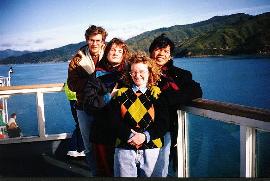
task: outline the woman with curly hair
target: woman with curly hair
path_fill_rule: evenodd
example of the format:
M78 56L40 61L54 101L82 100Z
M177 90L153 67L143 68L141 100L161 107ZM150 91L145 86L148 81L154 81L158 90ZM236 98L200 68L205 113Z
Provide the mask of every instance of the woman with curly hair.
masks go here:
M96 176L102 176L104 177L113 176L113 165L114 139L107 112L107 108L110 101L113 96L118 89L121 84L120 78L122 75L125 66L125 62L129 56L129 51L127 46L125 42L117 38L113 38L107 45L105 49L103 58L97 63L96 68L94 73L90 75L84 89L84 95L83 108L86 113L94 119L91 126L89 129L91 130L89 140L92 144L94 150L93 154L96 167Z
M114 176L119 177L150 177L156 164L160 148L163 146L162 134L166 132L168 125L166 125L167 121L167 111L166 101L159 100L160 89L156 86L158 79L159 81L160 70L155 62L143 53L140 52L136 53L129 59L126 72L124 79L126 86L118 90L117 94L112 101L112 121L113 127L116 137L116 145L114 157Z

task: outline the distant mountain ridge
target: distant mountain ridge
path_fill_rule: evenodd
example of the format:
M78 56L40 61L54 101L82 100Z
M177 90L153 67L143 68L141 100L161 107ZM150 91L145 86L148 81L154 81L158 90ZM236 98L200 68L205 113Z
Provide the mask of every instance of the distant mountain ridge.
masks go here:
M226 16L216 16L208 20L192 24L184 25L177 25L167 28L163 28L143 33L128 40L127 41L130 47L135 50L142 50L148 52L148 48L153 39L163 33L164 33L175 42L176 45L175 56L196 56L219 55L238 55L242 54L261 55L270 55L270 37L269 33L270 23L270 12L255 16L240 13Z
M13 56L20 56L24 54L31 53L31 51L19 51L8 49L0 51L0 59L1 59Z
M71 44L61 47L49 50L47 50L40 52L34 52L26 54L23 55L18 57L13 57L15 56L10 57L0 60L0 64L15 64L32 63L36 63L55 62L65 62L71 59L72 56L76 53L78 49L86 44L85 42L81 42L76 44Z
M166 28L162 28L146 32L126 40L130 48L135 51L140 50L148 52L148 48L153 39L163 33L164 33L175 42L176 47L174 56L178 57L187 56L235 55L270 55L270 36L269 32L270 26L270 12L269 12L254 16L241 13L224 16L216 16L205 21L184 25L177 25ZM85 44L85 42L81 42L76 44L70 44L62 47L44 51L42 52L34 52L15 57L10 57L0 60L0 64L29 63L56 62L70 60L77 50Z

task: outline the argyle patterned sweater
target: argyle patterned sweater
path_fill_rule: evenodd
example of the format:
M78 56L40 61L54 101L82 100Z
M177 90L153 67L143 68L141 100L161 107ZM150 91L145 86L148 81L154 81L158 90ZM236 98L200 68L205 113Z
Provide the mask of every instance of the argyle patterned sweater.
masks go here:
M161 117L166 118L166 114L157 118L156 117L156 111L161 111L160 106L154 106L154 104L157 100L151 95L151 91L148 89L143 95L140 91L136 93L130 88L125 88L121 95L116 97L114 101L114 106L113 110L114 110L113 122L117 137L116 142L116 147L120 148L131 149L137 149L126 142L131 134L131 128L137 132L143 133L145 130L150 131L153 127L153 122L157 120ZM159 148L163 146L163 138L156 138L150 140L147 144L145 141L139 149L146 149ZM161 129L166 129L166 126L157 126ZM167 121L161 120L160 121L165 123Z

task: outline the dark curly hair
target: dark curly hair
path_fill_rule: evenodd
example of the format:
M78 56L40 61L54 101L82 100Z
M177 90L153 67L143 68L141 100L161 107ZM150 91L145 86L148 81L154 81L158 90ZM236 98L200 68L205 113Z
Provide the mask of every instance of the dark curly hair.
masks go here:
M172 56L175 47L174 42L167 37L165 33L162 34L154 39L149 48L149 50L150 56L156 48L164 48L168 46L169 44L170 48L170 53Z

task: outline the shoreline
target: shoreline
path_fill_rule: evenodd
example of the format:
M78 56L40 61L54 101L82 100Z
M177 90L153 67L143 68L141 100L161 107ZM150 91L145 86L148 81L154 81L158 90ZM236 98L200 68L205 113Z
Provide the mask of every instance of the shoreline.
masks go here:
M192 56L184 56L180 57L176 56L172 58L227 58L232 57L236 58L234 57L245 58L263 58L270 59L270 55L196 55ZM6 66L18 65L37 64L50 64L65 63L69 63L69 61L48 61L44 62L30 63L29 62L25 63L3 64L0 63L1 66L7 65ZM1 63L1 59L0 61Z

